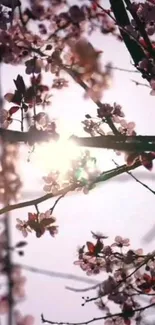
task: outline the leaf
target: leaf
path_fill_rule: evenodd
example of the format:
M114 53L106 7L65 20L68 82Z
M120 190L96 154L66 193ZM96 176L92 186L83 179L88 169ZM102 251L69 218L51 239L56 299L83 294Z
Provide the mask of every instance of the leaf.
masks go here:
M87 243L86 241L87 248L89 252L89 253L93 254L95 250L95 247L93 243L88 241Z
M36 231L36 237L39 238L45 233L45 229L44 228L40 229L42 228L38 228Z
M44 219L40 222L41 227L47 227L48 226L56 220L52 218L46 218Z
M155 96L155 90L152 89L150 93L151 96Z
M126 157L126 161L128 166L132 166L136 161L138 158L138 154L136 153L132 153L127 156Z
M37 226L39 226L38 222L33 220L29 220L27 223L30 227L32 229L36 231L39 227Z
M14 246L17 248L21 248L27 245L27 242L25 241L20 241Z
M142 164L147 170L151 171L153 167L153 163L151 157L152 156L148 153L149 154L146 153L144 153L140 155L140 160Z
M20 93L20 92L16 90L11 101L12 102L19 105L21 104L22 97L22 93Z
M95 247L95 252L96 254L101 253L101 252L103 248L103 243L98 239L96 244Z
M10 116L11 115L17 112L18 111L20 107L18 106L14 106L10 108L8 112L9 112Z
M22 76L18 75L16 80L14 80L14 82L18 91L23 94L25 93L26 89L26 87Z

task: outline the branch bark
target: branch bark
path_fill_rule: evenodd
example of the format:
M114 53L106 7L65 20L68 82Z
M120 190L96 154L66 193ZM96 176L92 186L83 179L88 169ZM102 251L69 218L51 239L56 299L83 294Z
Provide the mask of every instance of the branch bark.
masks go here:
M134 152L155 151L155 136L130 136L120 135L112 136L114 135L110 135L106 136L86 137L80 137L72 136L70 139L74 140L79 146L86 147L101 148L117 150L121 151Z
M124 151L135 151L139 152L150 151L155 151L155 136L139 136L111 135L91 137L83 137L71 136L69 140L75 140L78 145L84 147L88 147L101 148L117 150ZM35 128L30 129L28 132L23 132L4 129L0 128L0 135L2 138L3 142L17 143L20 142L28 143L43 142L49 141L50 139L59 140L59 135L57 134L53 136L46 131L40 131Z

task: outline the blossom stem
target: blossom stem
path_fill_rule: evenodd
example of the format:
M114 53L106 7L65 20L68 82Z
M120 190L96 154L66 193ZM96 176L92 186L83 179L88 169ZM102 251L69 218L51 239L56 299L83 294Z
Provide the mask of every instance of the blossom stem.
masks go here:
M37 213L38 215L39 213L38 205L37 204L33 205L35 206Z

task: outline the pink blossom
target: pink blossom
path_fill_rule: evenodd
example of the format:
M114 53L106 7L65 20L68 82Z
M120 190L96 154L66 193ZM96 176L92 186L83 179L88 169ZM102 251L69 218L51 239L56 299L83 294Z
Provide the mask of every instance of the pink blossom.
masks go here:
M9 308L9 304L8 299L4 297L5 298L1 298L0 301L0 314L2 315L8 313Z
M39 213L38 217L39 221L40 221L46 218L50 218L52 216L53 222L55 221L55 220L52 215L51 214L51 210L48 210L44 213Z
M26 281L26 277L21 275L21 271L22 271L20 267L14 267L12 273L11 278L12 276L13 284L13 289L12 287L13 296L17 297L22 298L25 296L25 291L24 286Z
M118 131L121 133L125 133L127 135L135 135L135 130L134 132L135 127L135 123L133 122L128 122L127 124L126 120L122 119L120 122L121 127L118 128Z
M26 221L23 221L18 218L15 220L17 221L16 228L17 229L20 231L21 231L22 235L25 237L27 237L29 231L30 233L31 231L31 230L28 226Z
M68 87L68 81L63 78L57 78L53 80L52 88L54 88L61 89L65 87Z
M115 237L115 241L111 246L111 247L118 246L118 247L129 246L130 244L129 239L127 238L122 238L121 236L117 236Z
M155 79L151 79L150 84L150 85L152 89L150 92L150 95L153 95L154 97L155 93Z
M34 320L35 320L33 316L31 315L22 316L20 312L19 311L15 311L14 314L16 322L17 325L32 325L34 324Z
M0 114L0 119L1 127L4 128L9 128L7 127L11 124L12 120L8 118L10 117L9 116L8 111L2 108L1 107Z

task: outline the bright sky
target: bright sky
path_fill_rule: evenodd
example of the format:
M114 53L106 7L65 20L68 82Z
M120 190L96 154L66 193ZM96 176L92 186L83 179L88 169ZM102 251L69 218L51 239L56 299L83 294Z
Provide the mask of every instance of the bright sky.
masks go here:
M142 247L147 252L154 249L155 239L155 230L151 241L147 241L147 234L155 227L154 212L154 196L148 191L137 183L127 174L99 185L87 195L81 194L75 194L62 199L56 208L54 213L59 227L59 234L54 239L46 235L38 239L32 235L27 238L28 244L25 250L25 257L13 256L16 262L49 270L73 274L79 276L86 276L78 267L73 265L73 261L77 259L76 252L77 246L84 244L86 240L91 240L90 230L101 231L109 236L109 244L117 234L131 238L132 247L136 249ZM41 323L40 316L42 312L46 318L57 321L78 322L102 315L93 303L81 308L82 294L71 292L65 289L65 285L82 288L90 284L72 280L45 276L26 272L27 277L26 299L20 306L24 314L31 313L35 316L37 325ZM131 79L143 82L137 73L133 74L115 71L112 88L106 92L103 100L108 103L116 102L122 105L127 121L135 121L137 134L154 134L155 116L155 98L150 96L148 88L135 86ZM69 88L64 91L56 91L49 110L52 117L61 118L60 123L71 133L81 134L82 128L81 121L86 113L96 115L96 108L92 101L83 99L83 89L71 82ZM133 69L130 58L124 45L116 41L111 37L105 37L95 32L90 39L94 46L104 51L102 58L103 65L111 60L115 66L128 69ZM27 151L23 150L21 157L22 161L20 168L22 172L23 185L21 201L39 197L43 195L40 168L27 162ZM4 94L14 89L13 79L19 74L23 75L23 68L19 67L17 72L17 67L3 66L2 73L3 82L2 89ZM21 234L15 229L16 218L26 219L27 213L35 211L34 207L21 209L11 213L13 244L22 238ZM103 169L109 169L114 166L111 160L112 156L120 164L122 159L105 150L99 150L97 156ZM146 171L143 167L133 172L138 178L154 189L155 173ZM39 210L44 211L51 207L55 200L49 200L39 205ZM95 281L101 281L103 274L89 278ZM49 74L48 82L50 85L51 81ZM16 129L18 124L14 124Z

